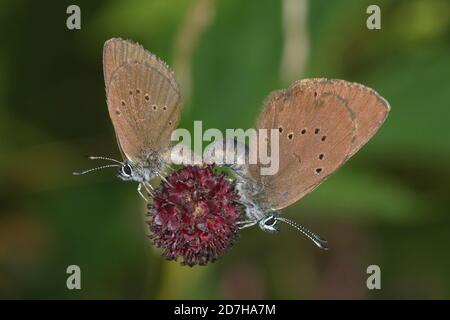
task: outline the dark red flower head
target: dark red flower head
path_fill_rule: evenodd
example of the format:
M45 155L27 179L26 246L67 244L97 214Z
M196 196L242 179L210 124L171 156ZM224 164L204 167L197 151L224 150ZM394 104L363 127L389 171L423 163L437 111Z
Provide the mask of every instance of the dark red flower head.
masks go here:
M154 191L153 204L149 205L149 213L150 219L148 223L151 233L150 237L156 246L163 248L163 255L170 260L175 260L181 257L183 265L204 265L211 261L215 261L219 257L237 240L238 234L237 222L243 209L242 205L238 203L239 196L233 182L229 181L224 174L215 174L212 166L188 166L172 173L167 179L168 182L162 182L159 188Z

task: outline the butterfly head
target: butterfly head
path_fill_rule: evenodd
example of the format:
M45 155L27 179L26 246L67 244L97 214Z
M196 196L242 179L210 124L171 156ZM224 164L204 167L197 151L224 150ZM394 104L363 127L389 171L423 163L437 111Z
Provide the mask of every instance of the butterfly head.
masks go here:
M327 241L322 238L305 227L289 219L280 216L280 211L270 211L265 217L260 219L258 223L260 228L264 231L268 233L278 233L278 223L282 222L292 227L304 235L316 244L320 248L326 250L328 249Z
M153 165L150 163L146 164L137 163L128 160L122 161L117 160L112 158L97 156L89 156L89 159L94 160L105 160L113 162L113 164L104 165L90 169L79 172L74 172L73 175L83 175L91 172L114 167L118 168L117 172L117 176L121 179L127 181L131 181L144 182L149 181L155 177L159 175L160 170L159 166Z
M275 213L271 213L259 221L259 225L260 229L268 233L276 233L279 231L277 227L278 223L278 218L277 220L278 212L273 212Z
M137 162L126 161L118 168L117 175L122 180L126 181L149 182L154 178L161 175L162 169L152 163L144 164Z
M135 180L137 179L135 171L131 163L123 163L118 169L117 176L121 179L126 181Z

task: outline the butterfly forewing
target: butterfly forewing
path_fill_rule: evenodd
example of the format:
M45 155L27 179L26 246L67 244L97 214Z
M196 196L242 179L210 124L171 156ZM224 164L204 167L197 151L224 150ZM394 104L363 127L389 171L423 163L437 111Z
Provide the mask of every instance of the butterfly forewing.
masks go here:
M109 84L111 80L112 75L117 69L125 64L135 61L147 64L158 71L171 82L173 87L176 87L178 92L179 92L178 84L173 75L173 73L168 66L154 55L143 48L140 44L118 38L113 38L105 42L103 53L103 68L106 91L108 91Z
M171 133L175 129L179 119L180 109L180 91L178 85L171 72L164 63L138 45L130 42L118 39L112 39L105 44L104 55L104 69L108 108L120 146L122 152L128 160L135 161L145 156L150 151L159 151L169 146Z
M345 100L332 93L318 93L299 83L295 84L285 91L279 91L269 96L257 124L257 129L277 129L279 133L279 171L273 175L262 176L259 165L250 166L250 173L254 180L263 184L263 195L269 207L276 210L284 208L296 202L316 187L329 175L344 163L351 151L355 136L355 124L352 113Z

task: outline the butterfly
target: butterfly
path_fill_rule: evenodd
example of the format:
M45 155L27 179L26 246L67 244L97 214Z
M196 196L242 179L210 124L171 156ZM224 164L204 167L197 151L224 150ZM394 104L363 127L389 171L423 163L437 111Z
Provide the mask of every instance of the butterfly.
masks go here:
M292 205L314 190L331 174L339 168L365 144L370 140L384 122L390 110L389 103L373 90L360 84L339 80L315 79L306 79L293 83L288 89L273 92L269 95L257 120L256 129L273 129L278 131L279 155L279 167L277 173L270 175L261 175L262 165L260 161L255 164L249 163L247 155L243 165L235 164L229 165L236 175L242 200L246 207L245 218L239 222L240 229L257 225L264 231L273 233L278 231L277 226L278 222L287 223L301 232L321 248L327 249L327 242L305 227L280 215L281 210ZM219 156L228 156L230 149L226 149L226 139L207 147L213 150L223 148ZM252 150L244 142L234 141L234 147L231 151L235 153L239 150L245 150L246 154ZM269 151L272 138L267 138L268 149Z
M172 132L178 124L181 108L181 98L179 86L172 72L166 64L139 44L117 38L113 38L105 42L103 53L103 69L108 109L114 128L118 145L123 161L116 160L111 158L93 156L89 159L109 160L116 163L74 173L78 175L110 167L118 167L118 177L124 180L130 180L138 182L138 192L147 201L141 190L143 186L150 195L152 188L150 181L154 178L158 177L164 180L164 173L170 165L171 143L170 139Z

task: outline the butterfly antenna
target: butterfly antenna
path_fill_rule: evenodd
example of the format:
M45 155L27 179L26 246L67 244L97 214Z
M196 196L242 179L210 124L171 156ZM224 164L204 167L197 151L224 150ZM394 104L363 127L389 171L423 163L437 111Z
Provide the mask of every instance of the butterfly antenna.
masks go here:
M106 160L115 162L119 164L123 165L124 163L115 159L107 157L99 156L87 156L89 159L94 160Z
M312 241L320 248L326 250L328 250L328 242L325 240L321 238L316 234L311 231L305 227L301 225L300 225L293 221L283 217L276 217L275 220L283 222L293 227L299 231L304 235L310 239Z
M122 165L115 164L113 165L106 165L94 168L79 172L73 172L73 175L83 175L90 172L100 170L106 168L115 167L119 167Z

